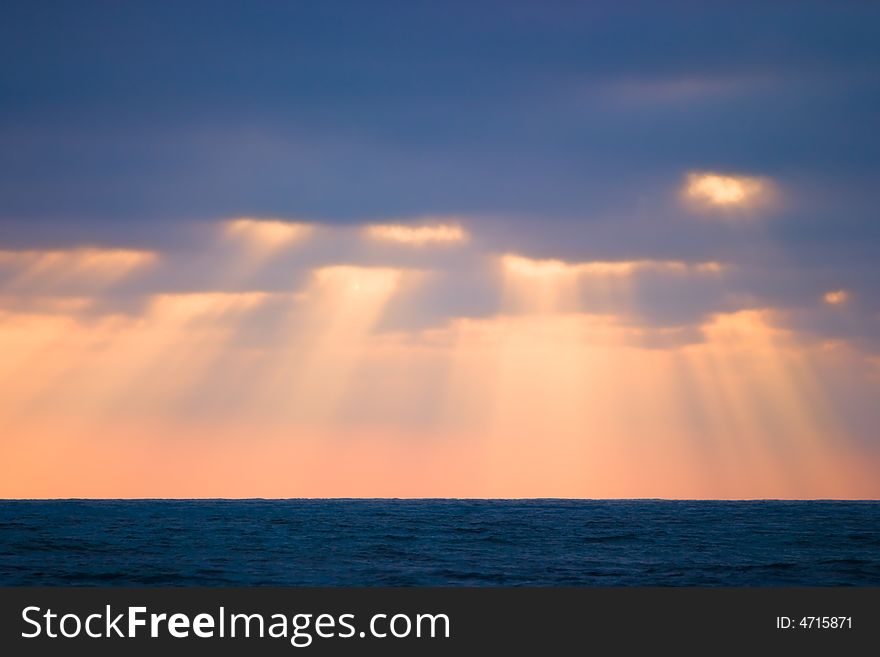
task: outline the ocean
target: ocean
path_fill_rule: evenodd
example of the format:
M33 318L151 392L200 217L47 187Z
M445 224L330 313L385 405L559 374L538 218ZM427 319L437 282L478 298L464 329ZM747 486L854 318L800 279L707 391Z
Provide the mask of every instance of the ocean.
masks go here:
M0 585L171 586L880 586L880 502L815 501L512 500L295 500L126 500L0 501Z

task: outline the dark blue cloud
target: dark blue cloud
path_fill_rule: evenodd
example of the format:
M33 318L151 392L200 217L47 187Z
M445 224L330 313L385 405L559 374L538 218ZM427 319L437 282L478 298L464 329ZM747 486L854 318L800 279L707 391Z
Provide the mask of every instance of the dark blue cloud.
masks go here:
M880 138L868 129L879 108L877 74L880 56L874 31L880 8L801 3L796 8L758 3L709 7L704 3L644 3L618 8L610 3L482 2L460 4L414 2L6 3L0 36L0 76L5 100L0 111L2 217L156 219L258 211L337 218L436 211L578 214L614 206L647 180L695 166L821 173L871 169L880 153ZM637 102L615 102L617 86L635 86ZM689 80L697 90L676 96L674 83Z

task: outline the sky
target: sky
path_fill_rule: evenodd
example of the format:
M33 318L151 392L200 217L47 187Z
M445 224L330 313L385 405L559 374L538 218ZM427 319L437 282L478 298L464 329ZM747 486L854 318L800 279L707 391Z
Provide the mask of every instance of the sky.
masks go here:
M880 498L880 38L880 5L868 2L377 2L128 2L10 2L0 13L0 497L311 497Z

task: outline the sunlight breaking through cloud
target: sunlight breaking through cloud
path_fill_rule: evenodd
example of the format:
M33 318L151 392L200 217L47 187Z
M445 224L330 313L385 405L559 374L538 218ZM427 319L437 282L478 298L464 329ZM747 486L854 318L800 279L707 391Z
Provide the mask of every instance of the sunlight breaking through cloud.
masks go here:
M681 193L686 202L697 209L709 210L714 209L749 209L767 205L775 195L775 185L767 178L697 171L688 173L685 178Z
M846 303L849 299L849 293L845 290L839 289L827 292L823 296L823 300L830 305L841 305Z
M241 217L225 222L225 234L231 238L242 240L257 252L267 255L271 254L306 238L312 231L313 227L309 224L305 223L285 221L278 219L263 219L247 217Z
M414 225L396 224L375 224L365 227L365 233L369 238L378 241L396 243L413 246L461 244L467 241L469 236L465 230L457 224L443 223Z
M509 272L533 278L548 278L571 275L600 276L627 276L640 271L670 272L685 273L691 272L708 273L720 273L723 269L723 265L717 262L704 262L690 263L678 260L653 260L589 261L570 263L555 259L535 259L513 254L501 256L502 267Z

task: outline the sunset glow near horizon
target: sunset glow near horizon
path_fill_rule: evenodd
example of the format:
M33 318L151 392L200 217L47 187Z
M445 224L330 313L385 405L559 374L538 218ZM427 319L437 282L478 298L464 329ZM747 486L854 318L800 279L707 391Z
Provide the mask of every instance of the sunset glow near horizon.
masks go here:
M382 324L391 306L417 306L426 286L441 287L457 276L456 267L336 263L331 248L287 290L263 287L256 280L227 282L233 290L169 291L149 288L158 268L186 267L167 253L124 255L115 248L8 254L4 259L7 287L0 329L3 435L7 437L2 494L9 496L193 497L308 496L828 497L876 495L875 462L865 460L825 387L863 367L866 389L879 388L867 355L848 343L831 344L787 328L784 314L761 306L710 313L690 327L641 324L633 292L649 278L673 290L723 276L734 264L657 260L568 262L480 252L463 246L458 260L481 262L489 279L494 266L497 302L477 316L450 315L422 328ZM276 254L292 272L309 244L289 239L275 218L264 229L285 241ZM337 231L328 242L344 253L361 238L357 231ZM264 232L257 219L239 235L242 258L248 258L251 238ZM136 290L142 302L131 308L114 308L112 299L124 289ZM839 291L821 298L828 304L844 298Z
M212 79L195 84L187 65L162 84L143 71L135 54L120 64L152 94L131 87L116 101L120 125L148 126L151 138L93 123L88 110L111 111L114 104L90 86L74 92L62 81L91 67L88 51L54 79L42 57L61 57L62 45L26 57L27 78L59 95L53 104L36 94L0 115L5 193L0 199L0 497L311 497L880 498L880 308L874 165L864 153L842 152L833 138L819 139L814 162L797 145L820 128L844 130L836 116L862 112L845 98L878 98L876 81L853 70L846 52L819 71L787 69L808 54L759 53L738 72L723 65L694 73L678 60L661 61L641 82L628 70L594 71L565 91L563 76L540 75L520 61L527 83L543 91L546 107L493 73L494 94L478 95L441 42L423 44L436 87L421 89L406 73L419 64L404 58L399 70L362 58L326 59L322 84L290 74L303 96L231 75L222 93L261 101L213 109ZM813 97L831 75L840 95L787 123L764 98ZM581 43L571 25L590 20L547 12L554 29L532 45L554 61L556 38ZM482 30L446 25L488 68L505 66L479 48ZM254 50L243 62L284 81L289 72ZM503 16L497 37L542 26ZM758 137L732 137L738 114L749 114ZM46 148L50 141L88 164L73 170ZM144 118L140 101L167 109L176 122ZM348 80L356 71L374 84L352 99ZM380 30L366 45L387 58L389 36ZM70 118L47 128L45 118L67 102ZM287 52L289 37L272 32L265 48ZM615 58L605 51L584 54L583 67ZM7 59L1 71L20 85L25 78ZM309 40L300 47L325 60L325 46ZM864 136L863 151L879 149L877 136ZM583 111L610 132L583 126ZM116 71L100 63L100 77L116 80ZM411 98L390 83L412 82ZM201 106L215 121L189 115ZM315 24L333 21L316 8Z

